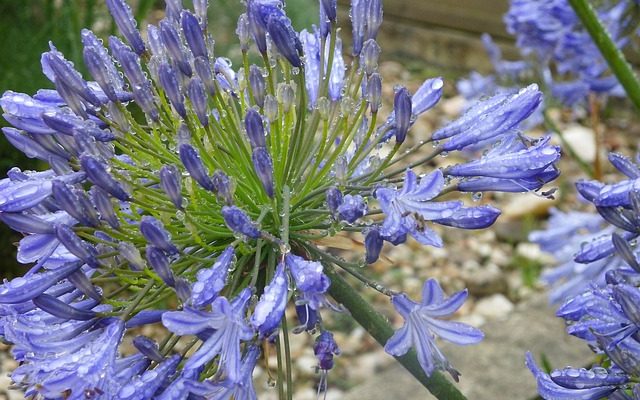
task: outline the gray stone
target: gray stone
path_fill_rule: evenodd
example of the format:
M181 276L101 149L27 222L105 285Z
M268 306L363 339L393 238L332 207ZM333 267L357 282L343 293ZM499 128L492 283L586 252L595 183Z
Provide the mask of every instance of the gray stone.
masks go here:
M462 278L471 295L479 297L491 295L497 293L506 293L507 289L507 284L504 273L495 263L489 263L481 266L476 262L472 260L465 263L462 273Z
M507 321L492 321L483 326L486 337L482 343L474 346L460 347L442 343L442 349L454 367L462 372L461 382L456 386L471 400L524 399L533 397L536 393L535 381L524 364L524 355L527 350L531 351L539 362L542 353L546 356L554 367L563 367L567 365L582 366L592 360L592 354L584 342L565 334L563 321L555 317L552 310L548 307L545 296L538 294L527 301L518 305ZM392 367L372 377L366 382L349 391L344 397L345 400L434 399L400 364L394 364Z

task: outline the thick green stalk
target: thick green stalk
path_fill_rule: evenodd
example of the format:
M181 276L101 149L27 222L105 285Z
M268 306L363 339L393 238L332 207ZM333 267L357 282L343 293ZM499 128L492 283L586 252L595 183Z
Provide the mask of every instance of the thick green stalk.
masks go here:
M627 95L637 109L640 109L640 83L631 66L627 61L621 51L618 49L592 7L587 0L569 0L570 4L587 30L620 83L624 88Z
M330 268L326 268L325 272L331 280L330 294L337 301L346 307L357 322L371 334L380 344L384 345L394 332L392 328L384 317L370 306L346 281ZM396 358L414 377L438 399L455 400L466 400L465 396L449 381L440 373L436 371L428 378L419 365L415 352L412 350L403 356Z

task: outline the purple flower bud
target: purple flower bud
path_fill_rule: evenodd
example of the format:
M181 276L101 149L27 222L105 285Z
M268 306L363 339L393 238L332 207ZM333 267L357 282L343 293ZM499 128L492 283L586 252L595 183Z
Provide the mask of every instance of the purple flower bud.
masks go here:
M147 81L141 86L134 88L133 92L133 96L136 103L140 107L147 117L154 121L158 121L159 117L159 112L154 100L151 82Z
M145 46L139 32L136 27L136 22L131 11L130 7L126 4L124 0L107 0L107 6L119 30L129 43L137 54L140 55L145 51Z
M79 132L89 136L99 142L106 142L110 141L115 140L116 136L112 131L108 130L104 130L94 126L87 124L74 128L74 136Z
M151 360L158 363L163 362L164 358L160 352L158 344L153 340L145 336L139 335L134 338L132 342L136 349L146 357Z
M373 39L369 39L364 43L362 51L360 54L360 60L361 66L365 72L368 77L373 73L377 71L378 65L378 60L381 49L377 42Z
M145 263L138 248L132 244L127 242L118 242L118 249L119 255L123 257L129 264L131 269L135 271L142 271L145 267Z
M264 106L265 97L266 93L266 84L264 76L262 71L259 67L255 65L251 65L249 73L249 84L254 98L257 105L261 108Z
M322 0L320 2L321 4L321 8L324 12L324 14L329 21L334 22L336 21L337 15L337 1L335 0Z
M229 246L220 254L211 268L199 270L196 277L196 281L191 288L191 297L190 302L193 307L200 308L210 304L217 297L219 293L224 287L230 267L233 262L234 252L234 248Z
M632 162L629 158L621 154L615 153L610 153L608 156L610 163L618 170L629 178L634 179L640 178L640 170L637 165Z
M131 84L134 90L138 86L142 86L147 80L141 68L139 56L130 50L130 48L122 43L118 38L111 36L109 40L110 47L114 56L121 66L125 75Z
M121 201L127 201L130 199L130 195L126 192L120 183L110 175L105 164L94 157L89 155L81 155L80 160L83 171L87 174L87 178L94 184Z
M169 64L165 63L161 63L158 71L160 83L173 107L181 117L186 119L186 110L184 104L184 98L181 92L178 80L175 72Z
M183 10L181 14L181 24L185 39L194 57L200 57L208 58L208 54L202 29L198 22L197 18L192 14L189 11Z
M289 287L288 276L285 271L283 263L280 263L277 268L271 281L264 289L263 293L255 307L254 312L250 320L251 323L263 338L271 336L278 327L284 314L288 298L288 291Z
M178 32L174 26L170 21L166 19L160 22L160 35L165 46L171 56L176 63L180 71L185 75L189 77L192 75L192 71L186 55L184 46L181 40Z
M78 237L71 227L63 224L59 224L55 226L55 233L57 238L60 242L68 251L93 268L100 266L97 259L97 251L94 246L83 240Z
M191 290L190 283L186 279L182 278L177 278L174 287L174 289L179 300L184 304L190 299L191 295Z
M101 189L97 186L93 186L90 190L91 199L97 210L102 220L107 222L112 228L117 229L121 226L118 218L115 212L113 205L109 196L105 191Z
M26 302L43 293L58 282L77 270L83 265L81 262L71 262L57 269L33 274L27 277L18 277L8 282L3 283L0 287L0 304L17 304Z
M84 123L84 120L80 118L76 115L70 112L54 110L48 110L41 114L42 121L49 127L59 133L67 135L73 135L74 130L79 127Z
M106 54L105 49L92 46L85 46L83 52L83 57L86 68L104 92L108 99L114 102L119 102L119 99L116 93L116 86L113 73L115 68Z
M434 106L440 99L442 95L444 85L444 81L439 77L425 80L425 81L412 96L412 111L414 115L420 115Z
M367 211L367 205L364 200L362 196L358 195L346 195L337 210L340 219L349 223L353 223L359 218L365 215Z
M78 270L69 275L67 278L73 285L85 295L99 302L102 301L102 295L91 282L85 273L80 270Z
M343 203L343 195L341 191L334 187L332 187L327 190L326 195L326 200L328 209L330 210L332 214L336 214L339 206Z
M245 122L246 133L253 148L264 147L266 146L265 135L262 118L258 112L254 109L249 109L246 114L244 122Z
M366 234L365 239L365 260L367 264L375 263L378 259L384 243L384 241L378 229L374 228L369 230Z
M377 73L373 73L369 78L367 84L367 100L369 103L372 113L374 114L378 112L381 103L382 91L382 83L380 75Z
M179 155L182 162L186 169L193 179L197 182L205 189L210 191L214 191L213 183L207 172L206 168L196 150L190 144L184 143L179 146Z
M73 188L73 192L78 200L77 207L82 210L83 219L86 221L85 225L90 226L99 226L99 221L98 214L94 206L86 192L83 189Z
M264 6L258 1L253 0L247 2L247 19L251 33L258 49L261 54L266 55L267 53L266 30L266 25L261 14L261 8L269 6Z
M270 156L267 150L263 147L258 147L253 150L252 158L254 169L263 186L264 189L268 196L272 198L274 194L273 179L273 164Z
M194 64L196 73L200 79L204 84L207 91L210 96L215 96L215 86L210 64L208 59L201 57L195 57Z
M475 207L463 207L458 209L450 216L445 218L435 219L433 221L442 225L450 226L463 229L482 229L492 225L500 214L500 210L488 205Z
M256 226L242 210L235 206L224 206L222 209L222 215L227 226L231 230L235 233L254 239L261 238L261 231Z
M7 225L12 229L19 232L24 233L47 234L52 234L54 231L52 223L46 220L30 214L1 212L0 215L0 221Z
M76 308L50 295L43 293L33 299L34 304L44 311L54 316L65 319L88 321L96 317L96 313L93 311Z
M318 359L319 365L319 369L326 371L332 369L334 362L333 357L340 354L340 349L335 341L331 332L327 331L323 331L317 338L314 345L314 353Z
M162 316L167 310L143 310L139 312L126 322L126 328L128 329L140 326L156 323L161 321Z
M51 152L42 146L27 133L11 127L1 128L7 141L25 155L30 158L37 158L42 160L46 160L53 155Z
M377 35L380 26L381 26L383 17L382 0L369 0L367 10L367 19L366 24L367 28L366 39L375 39Z
M233 204L233 189L229 177L220 170L214 172L212 179L213 186L217 197L223 202L228 205Z
M351 0L351 7L350 14L352 22L353 40L352 38L353 48L352 55L357 56L361 53L363 44L365 40L366 28L366 20L368 0Z
M78 93L72 90L65 82L61 80L57 80L54 85L56 91L60 94L64 101L71 110L76 114L84 118L88 118L88 113L87 115L85 104L81 97Z
M166 50L162 41L158 27L154 25L147 25L147 32L149 47L153 55L159 57L159 58L166 57Z
M246 13L242 13L239 17L237 23L236 34L239 39L241 49L244 53L249 50L251 33L248 17Z
M82 225L97 226L97 224L92 220L83 207L79 207L79 201L78 197L72 188L65 183L57 180L54 180L51 185L51 191L59 206L71 216L79 221Z
M79 72L75 70L72 63L63 58L63 57L58 51L53 51L42 54L44 58L55 75L55 82L60 83L67 87L93 105L98 106L102 105L102 103L89 87Z
M174 254L178 253L178 249L176 247L171 241L171 237L168 231L166 230L161 222L152 216L143 216L139 227L140 231L149 244L153 245L153 246L170 254Z
M276 47L282 56L287 59L292 66L298 68L302 66L301 58L302 50L302 46L296 32L291 25L291 21L286 16L282 10L271 7L266 15L262 17L266 19L266 29Z
M176 166L172 165L164 165L160 170L159 177L160 175L160 186L164 192L165 192L176 208L182 209L183 199L181 189L181 177L180 172Z
M290 253L285 256L286 267L287 266L295 282L297 289L302 292L319 293L325 293L330 286L330 282L328 278L323 272L323 267L321 263L316 261L308 261L301 257Z
M183 9L183 0L165 0L165 9L166 21L173 22L179 22L180 18L180 13Z
M399 144L404 142L406 135L411 124L412 108L411 98L409 92L406 88L403 87L396 91L394 99L395 130L396 141Z
M637 287L624 284L620 284L613 287L613 297L620 306L625 316L636 326L640 324L640 291Z
M162 250L156 247L151 245L147 245L146 250L146 258L148 263L151 267L158 275L167 286L173 287L175 284L175 278L172 271L170 267L169 259Z
M201 80L197 78L193 78L189 83L187 90L188 96L191 102L194 111L196 115L202 126L206 127L209 122L208 112L207 97L204 85Z

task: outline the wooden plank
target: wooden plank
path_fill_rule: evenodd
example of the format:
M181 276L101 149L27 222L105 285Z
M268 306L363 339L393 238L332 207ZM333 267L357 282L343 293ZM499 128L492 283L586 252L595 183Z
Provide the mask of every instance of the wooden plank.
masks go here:
M427 24L436 27L444 27L472 33L479 33L486 32L497 37L507 37L507 33L503 21L503 16L509 8L507 0L398 0L384 2L385 17L392 19L400 18L423 24Z
M383 2L385 20L404 20L409 23L439 27L448 28L471 33L481 33L486 32L496 37L508 37L502 18L508 9L509 0L392 0ZM348 8L351 0L339 0L342 7Z

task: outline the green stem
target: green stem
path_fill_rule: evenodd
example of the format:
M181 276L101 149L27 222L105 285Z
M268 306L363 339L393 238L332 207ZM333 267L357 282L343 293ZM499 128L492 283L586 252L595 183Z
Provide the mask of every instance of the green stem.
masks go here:
M640 109L640 82L622 53L617 47L613 41L592 7L587 0L569 0L570 4L587 30L611 69L624 89L627 95L637 109Z
M325 272L331 280L330 294L337 301L346 307L357 322L370 333L372 337L383 346L392 335L394 331L384 316L379 313L366 301L339 275L332 268L326 268ZM440 373L436 371L428 378L420 366L416 357L415 351L412 350L406 354L396 358L414 377L438 399L457 400L465 400L466 398L459 390Z

